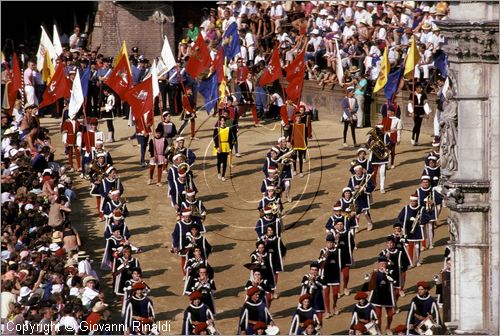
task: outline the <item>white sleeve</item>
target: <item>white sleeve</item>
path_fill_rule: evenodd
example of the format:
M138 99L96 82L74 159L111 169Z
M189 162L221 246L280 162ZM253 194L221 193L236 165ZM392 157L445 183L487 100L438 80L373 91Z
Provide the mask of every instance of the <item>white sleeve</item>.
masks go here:
M62 135L62 140L63 144L66 144L67 142L67 132L64 132Z
M408 112L413 113L414 111L413 106L411 102L409 102L408 105Z

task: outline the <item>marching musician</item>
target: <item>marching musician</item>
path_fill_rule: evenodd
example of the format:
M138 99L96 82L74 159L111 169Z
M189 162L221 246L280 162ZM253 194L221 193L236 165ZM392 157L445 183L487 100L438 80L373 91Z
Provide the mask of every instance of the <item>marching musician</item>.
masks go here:
M429 157L433 156L436 157L436 161L438 162L440 158L440 141L439 137L435 137L432 143L432 148L433 150L429 153L428 153L426 158L425 161L425 166L429 166L429 162L428 161Z
M108 223L116 209L120 210L121 214L123 217L127 217L129 212L126 203L121 197L120 191L118 190L114 190L110 192L110 195L108 200L107 200L102 209L105 219L106 217Z
M280 219L277 215L273 213L273 209L268 205L263 208L263 214L265 215L257 220L255 230L257 234L258 239L264 235L265 235L267 231L267 227L271 226L276 234L281 237L282 229L282 224Z
M242 307L240 316L239 321L238 330L238 334L247 335L253 335L255 331L254 332L254 327L261 323L266 324L262 327L266 328L267 325L274 325L273 319L264 301L259 298L259 289L256 287L252 287L247 290L246 294L248 298Z
M326 238L326 247L321 250L318 260L320 267L321 282L325 285L323 290L326 310L325 319L332 317L330 306L330 289L332 293L333 305L333 315L338 315L340 312L337 306L340 290L341 257L341 251L336 247L335 237L330 233Z
M407 322L407 329L410 334L416 335L421 334L416 331L416 329L420 323L430 317L432 320L433 324L438 325L440 324L439 312L437 303L435 299L429 294L429 285L426 281L421 281L417 283L417 295L412 300L410 305L410 309L408 313Z
M114 278L114 291L115 295L119 296L123 296L125 293L124 289L126 286L126 282L132 278L132 270L135 269L140 268L140 264L138 260L132 256L132 248L128 245L123 247L121 254L118 258L116 258L112 269L112 273Z
M181 213L181 219L176 222L174 229L171 235L172 239L172 248L171 252L177 254L181 257L181 267L185 276L185 268L186 256L182 251L186 248L185 243L185 237L189 230L189 226L192 224L196 224L200 226L200 232L205 233L206 231L202 224L195 222L191 219L191 209L186 207Z
M191 278L191 282L187 285L189 289L183 294L190 294L194 292L200 292L202 295L201 302L208 306L208 307L215 316L216 314L214 303L214 292L216 289L215 283L213 279L209 277L208 272L208 268L205 266L200 266L198 269L198 274L196 278Z
M133 293L133 287L135 284L139 284L144 285L143 294L146 295L150 292L150 288L142 279L142 272L141 268L131 268L130 270L132 275L130 279L125 282L124 293L124 298L122 308L122 317L125 312L127 304L128 304L129 300Z
M194 335L194 330L199 323L214 324L215 317L213 313L207 305L202 302L202 293L198 291L194 291L189 295L190 303L184 312L182 326L182 335Z
M214 277L214 272L213 268L209 265L208 261L203 257L202 250L201 246L195 246L193 249L193 256L187 260L184 268L186 276L183 293L185 294L191 289L194 279L199 278L199 271L202 267L206 269L208 278L213 279Z
M154 324L155 320L155 314L152 300L143 293L147 286L142 282L138 282L132 286L132 296L129 298L128 303L125 309L124 318L124 323L126 326L128 333L135 334L146 334L153 330L155 326Z
M410 196L410 203L402 208L398 216L398 222L402 225L404 234L409 244L408 249L408 253L412 265L421 266L419 258L420 256L421 243L424 239L423 227L421 218L422 212L421 206L418 203L419 196L415 193Z
M212 251L212 246L208 242L205 236L200 233L200 227L197 221L193 221L188 227L188 231L185 236L183 246L188 250L186 253L187 258L193 258L193 251L194 247L200 247L202 250L202 255L204 259L208 259L208 258Z
M186 162L192 167L196 159L196 156L191 148L185 147L185 138L181 136L180 136L176 138L176 144L175 148L174 155L180 154L184 156Z
M309 320L314 321L319 327L320 330L321 323L315 310L311 305L311 296L308 294L302 294L299 299L299 305L296 310L292 318L291 326L290 328L289 335L302 335L306 329L305 322Z
M356 198L353 194L353 202L355 202L356 216L359 225L360 214L362 214L366 217L367 221L367 228L369 232L373 229L373 225L370 213L369 211L370 207L370 199L369 197L371 193L375 188L375 186L371 179L371 174L365 174L361 165L358 165L354 167L355 174L349 179L347 187L354 191Z
M111 270L114 268L115 260L118 256L123 247L129 243L121 234L121 228L117 226L114 229L110 238L106 239L106 244L101 264L101 269L106 270Z
M259 212L261 215L261 217L265 215L263 211L265 207L268 207L273 208L273 206L277 207L277 211L276 216L280 217L283 210L283 206L282 203L281 198L276 195L275 193L275 189L276 189L274 185L268 185L266 189L266 193L263 197L259 202L258 208Z
M411 262L411 258L407 248L408 242L405 233L404 233L402 224L398 222L393 224L393 233L389 236L393 237L395 248L401 251L405 254L410 264L408 267L412 266ZM405 295L404 288L406 277L406 271L401 270L399 294L403 298Z
M72 118L69 118L63 121L61 128L62 128L62 141L65 147L65 152L68 156L68 162L72 170L74 169L73 162L73 156L75 156L77 165L77 171L82 171L80 146L81 144L81 134L82 128L80 123L79 123L75 114Z
M185 191L189 189L192 190L197 191L197 189L193 179L192 180L192 175L188 174L188 169L186 164L177 170L177 176L174 181L169 182L169 195L171 202L172 207L178 212L182 203L185 199ZM173 169L173 167L170 168Z
M92 154L93 159L94 158L98 155L96 154L103 153L105 156L105 163L112 166L113 164L113 160L110 152L104 149L104 144L103 140L97 139L95 142L95 148Z
M203 200L196 199L196 195L197 191L193 189L189 188L184 190L185 200L181 204L178 214L180 214L183 210L187 208L191 208L191 216L194 220L198 222L203 223L206 217L207 210L202 201Z
M437 164L437 157L432 155L429 155L426 160L426 164L422 173L422 176L429 176L431 180L431 183L432 187L436 187L439 183L441 172L440 173L440 168Z
M401 119L397 116L393 108L389 108L389 118L390 124L384 125L384 129L387 135L388 134L390 138L390 157L391 169L395 168L396 145L399 145L401 140L401 133L403 126Z
M337 247L340 251L341 260L341 264L340 264L342 276L344 291L344 295L350 295L350 291L348 287L350 266L354 263L353 252L355 245L354 237L352 231L347 230L344 226L344 219L337 219L334 223L333 235L335 239L335 243Z
M280 152L278 156L281 166L281 172L280 177L284 184L285 197L287 202L291 202L290 192L291 188L291 182L293 177L291 161L292 161L293 150L291 148L289 143L287 143L286 137L280 137L278 140L278 148ZM277 166L280 167L280 165Z
M267 187L269 186L273 186L275 187L274 191L277 198L278 196L281 200L281 194L284 189L284 184L280 177L279 178L278 172L276 168L271 167L267 170L268 176L269 177L264 178L262 183L261 186L261 192L263 196L265 196L267 192Z
M108 200L108 197L111 192L115 190L119 191L120 195L123 195L124 189L122 184L119 178L116 170L113 166L109 166L106 170L106 176L102 180L98 190L101 196L101 212L104 205Z
M279 164L278 158L280 154L281 153L279 148L274 146L273 146L266 156L266 160L263 166L262 170L266 178L269 177L268 170L269 169L277 169L277 168Z
M392 143L391 139L389 134L382 131L384 126L379 124L375 128L375 133L370 136L367 146L371 149L371 153L369 159L373 167L372 181L375 187L377 183L377 175L380 175L380 192L385 194L385 188L386 166L389 162L390 150ZM374 150L376 146L379 150L384 150L384 153L379 153L379 151ZM380 146L384 146L384 148L378 148Z
M297 172L296 161L298 157L299 163L299 176L303 178L303 163L306 159L307 145L307 134L306 132L307 118L305 109L305 105L300 105L299 109L296 113L294 123L289 125L291 129L290 132L290 142L295 153L294 159L293 163L294 171Z
M357 151L357 157L351 162L351 166L349 168L350 174L355 175L354 167L360 165L363 169L363 173L368 174L372 174L373 172L373 168L371 163L367 158L366 156L367 152L366 148L361 147Z
M121 236L125 238L127 240L129 240L131 235L126 224L124 220L125 216L124 218L122 211L119 209L115 209L111 215L111 219L107 224L106 222L106 227L104 233L104 238L107 239L111 237L113 233L116 229L119 229L120 231Z
M250 255L250 263L254 265L252 268L259 268L263 279L267 280L267 284L268 284L273 294L276 287L274 279L274 272L272 258L272 253L266 251L266 245L264 241L260 240L256 242L256 248ZM251 279L253 275L253 270L250 275Z
M179 176L179 167L184 167L182 170L184 171L182 172L187 174L190 180L194 179L192 170L191 169L187 169L186 165L190 166L189 165L186 161L186 156L182 154L179 153L172 156L171 160L172 162L172 166L168 169L167 178L169 188Z
M358 301L355 305L353 309L350 330L349 329L350 334L354 333L354 326L359 323L365 325L371 322L377 322L377 317L374 306L367 300L368 296L366 292L362 291L358 291L354 297L354 299Z
M314 262L310 264L310 269L308 273L303 276L301 284L302 286L301 291L301 295L308 294L311 296L311 307L315 309L319 320L322 324L323 313L325 310L325 304L323 294L323 284L319 275L319 270L320 266L318 262L314 260Z
M152 183L155 168L157 168L157 186L162 186L161 180L163 168L165 167L167 160L165 159L165 155L168 150L168 145L167 138L163 137L162 130L157 128L155 132L155 136L149 140L148 151L150 155L149 170L149 174L148 185L151 185Z
M381 318L382 314L382 308L385 307L387 316L387 330L389 330L393 319L395 303L394 298L393 280L389 273L387 266L389 260L384 256L378 256L378 268L373 271L369 279L368 290L371 291L369 298L370 303L375 307L375 311L380 328L382 331L382 322Z
M272 292L271 288L268 283L267 280L262 277L262 272L259 268L255 268L251 274L250 278L247 282L245 286L245 290L251 289L249 288L254 287L259 288L259 296L260 300L265 301L268 308L269 308L271 303L272 297ZM246 296L246 301L248 298Z
M181 119L183 122L179 130L179 134L182 134L185 127L190 123L191 136L191 140L199 139L195 137L196 127L195 121L196 115L196 110L195 97L193 94L191 87L187 86L185 89L185 93L182 97L182 106Z
M104 135L102 131L97 131L98 122L97 118L88 118L88 124L84 127L81 138L81 144L82 170L82 175L87 169L88 165L90 165L93 159L92 155L95 149L97 139L103 141ZM79 145L77 142L77 146Z
M348 209L344 210L342 208L342 204L340 200L335 203L333 210L333 214L329 218L325 226L327 234L333 234L335 230L334 228L334 224L339 221L344 221L344 227L354 235L354 228L356 227L355 216L355 212L349 212ZM344 211L345 215L341 213Z
M91 185L90 196L96 197L96 201L97 209L99 214L99 218L102 222L104 216L101 210L101 201L104 202L104 199L101 200L101 195L99 191L100 186L105 175L107 170L108 166L105 162L105 157L104 153L98 153L96 160L92 161L91 168L90 166L89 174Z
M274 226L268 226L266 229L266 234L260 238L265 244L265 251L271 255L271 260L273 272L275 289L273 287L273 298L276 299L278 298L278 294L276 289L278 282L278 277L279 273L284 272L284 257L286 256L287 250L280 236L278 236L274 230Z
M396 248L395 239L392 235L388 235L386 239L386 248L380 252L379 256L385 256L388 260L388 269L394 281L393 286L395 290L394 294L395 298L395 304L398 300L400 295L400 288L402 287L403 273L411 266L411 262L406 252Z
M423 208L422 212L421 223L425 226L426 240L424 240L424 246L428 241L428 249L433 249L434 227L441 210L442 203L444 198L438 191L438 187L432 187L431 181L431 177L427 175L421 176L421 185L416 192L418 196L418 204Z

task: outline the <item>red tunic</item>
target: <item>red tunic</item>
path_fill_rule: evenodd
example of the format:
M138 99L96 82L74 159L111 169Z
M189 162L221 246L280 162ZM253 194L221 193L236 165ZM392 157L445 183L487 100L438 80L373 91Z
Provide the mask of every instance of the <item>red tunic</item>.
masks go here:
M66 145L74 146L76 145L76 141L77 133L81 130L81 126L79 122L75 120L72 123L72 120L68 119L63 122L62 127L62 133L67 133Z

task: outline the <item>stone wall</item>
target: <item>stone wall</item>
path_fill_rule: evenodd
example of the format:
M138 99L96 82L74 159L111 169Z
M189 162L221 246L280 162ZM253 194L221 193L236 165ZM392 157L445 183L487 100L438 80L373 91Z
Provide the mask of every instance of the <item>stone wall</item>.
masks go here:
M342 113L342 100L344 96L344 88L337 86L333 90L329 89L321 90L316 81L305 81L302 99L308 104L312 104L317 107L321 118L321 114L326 113L335 114L340 123ZM408 115L407 107L408 103L409 91L401 91L397 96L396 100L400 107L402 113L401 117L404 129L411 131L413 126L413 120ZM381 119L380 110L381 106L386 103L385 96L381 93L376 93L372 99L370 115L370 121L372 126L376 125ZM432 109L428 119L423 120L421 132L424 134L433 135L433 126L434 112L436 109L436 102L437 96L431 93L428 97L429 104ZM425 138L421 138L425 142Z
M151 61L160 54L163 43L162 35L166 35L169 40L171 46L175 51L173 7L169 4L164 2L142 2L100 1L98 7L91 41L93 50L101 44L100 52L107 56L115 57L119 51L123 40L126 41L129 54L134 46L140 48L139 52ZM156 11L161 11L166 17L163 24L153 17Z

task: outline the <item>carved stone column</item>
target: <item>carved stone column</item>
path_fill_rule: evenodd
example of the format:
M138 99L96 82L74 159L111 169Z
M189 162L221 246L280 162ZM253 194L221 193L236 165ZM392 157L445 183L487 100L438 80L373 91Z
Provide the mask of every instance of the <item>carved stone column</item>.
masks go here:
M452 2L449 20L437 22L448 43L442 48L447 52L450 65L449 74L453 87L447 94L447 100L441 122L443 127L441 149L442 159L443 189L446 194L445 204L450 210L448 221L450 228L453 266L451 284L451 321L445 321L452 332L458 334L498 334L498 267L499 263L498 246L499 207L498 202L499 151L498 64L498 3L491 1L470 1L466 2Z

